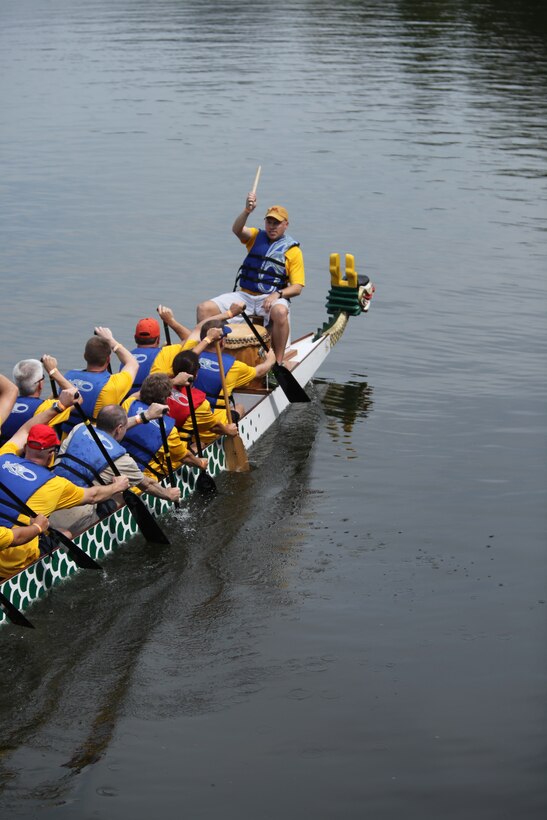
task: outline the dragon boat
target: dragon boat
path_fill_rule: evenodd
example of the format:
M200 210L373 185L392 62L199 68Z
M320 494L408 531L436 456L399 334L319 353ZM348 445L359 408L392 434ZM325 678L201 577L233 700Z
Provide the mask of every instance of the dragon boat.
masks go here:
M352 255L346 254L344 272L340 266L340 254L331 254L330 261L331 286L326 301L327 319L319 329L291 342L291 373L302 388L311 380L333 347L341 339L350 317L368 312L374 287L367 276L358 276ZM22 625L33 626L21 613L79 569L65 549L58 547L0 584L0 624L11 621ZM245 407L245 413L239 423L239 433L246 449L250 448L271 426L291 402L280 385L272 389L252 388L234 393L234 399ZM104 559L139 533L139 528L129 508L124 505L74 538L74 543L94 560ZM223 437L205 447L203 453L208 458L208 473L213 477L227 468ZM197 469L184 466L174 472L183 501L194 492L199 474ZM147 507L154 516L161 516L172 509L171 502L147 495L142 495Z

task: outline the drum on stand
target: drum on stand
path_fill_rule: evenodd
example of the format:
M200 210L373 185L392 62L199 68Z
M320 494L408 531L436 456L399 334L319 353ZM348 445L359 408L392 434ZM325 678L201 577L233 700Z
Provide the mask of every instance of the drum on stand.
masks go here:
M228 324L231 331L224 339L224 350L238 360L254 368L263 361L264 350L263 349L245 322ZM270 336L268 331L263 325L255 324L254 327L266 345L270 346ZM250 382L247 387L253 389L260 389L264 388L264 378L257 378Z

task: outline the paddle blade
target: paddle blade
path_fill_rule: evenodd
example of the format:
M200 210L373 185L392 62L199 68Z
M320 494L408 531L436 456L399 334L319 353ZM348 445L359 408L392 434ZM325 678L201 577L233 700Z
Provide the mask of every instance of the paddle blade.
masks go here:
M279 385L291 403L302 402L309 402L310 398L303 388L296 379L294 375L284 366L276 363L272 368L274 374L277 380Z
M103 570L102 566L95 561L91 556L86 553L71 540L60 531L50 527L48 530L48 535L53 542L66 549L70 557L79 568L88 569Z
M142 534L147 541L160 544L170 544L169 540L151 513L146 506L143 500L130 490L124 490L123 497L137 524Z
M7 597L0 593L0 605L10 621L19 626L35 629L34 625L26 618L20 610L15 607Z
M230 436L225 438L224 445L227 467L228 471L241 472L249 471L250 467L247 455L242 439L238 435L234 437Z
M202 494L212 494L217 492L217 487L215 482L213 478L205 471L201 471L196 481L196 489Z

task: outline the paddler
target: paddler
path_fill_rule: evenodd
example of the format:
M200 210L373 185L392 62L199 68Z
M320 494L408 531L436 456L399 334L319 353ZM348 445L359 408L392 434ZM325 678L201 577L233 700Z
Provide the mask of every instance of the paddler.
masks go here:
M79 487L69 480L54 475L50 470L60 442L54 429L47 424L60 409L54 405L27 421L0 450L0 481L22 501L38 514L48 517L56 510L87 504L97 504L107 500L128 487L129 483L126 477L116 478L110 485L85 488ZM28 544L0 550L0 576L9 576L22 569L41 556L38 538L39 533L37 526L35 536ZM10 498L0 488L0 526L11 527L15 516L17 525L27 525L31 519L12 508ZM64 408L72 406L75 402L76 388L61 391L58 401Z
M139 364L134 355L113 337L111 330L105 327L96 327L94 336L87 341L84 352L84 358L88 366L82 370L73 369L65 372L65 376L79 391L83 400L82 406L87 416L94 420L102 407L111 404L119 404L129 392L137 375ZM74 410L62 427L65 435L81 420ZM109 373L110 359L114 352L122 365L121 372L114 374Z
M205 391L212 408L215 409L218 401L218 408L225 408L224 399L221 395L222 385L216 348L217 343L212 335L219 329L222 334L219 342L225 374L227 390L229 397L235 389L244 387L255 379L259 379L267 374L275 362L275 356L273 349L269 350L260 364L253 366L247 364L224 352L224 337L231 332L230 327L218 319L210 319L202 325L200 333L201 342L207 343L205 349L199 356L200 368L193 386Z
M172 389L169 377L161 372L149 375L144 381L139 393L129 397L122 405L129 416L136 416L142 423L128 430L124 438L124 447L135 460L145 475L158 479L167 477L169 470L168 457L169 455L174 471L184 463L205 470L207 466L207 459L196 457L181 438L172 418L168 416L164 419L169 454L164 450L159 419L150 420L147 412L153 403L166 405Z
M182 438L190 442L194 437L194 432L187 390L198 374L200 367L199 358L194 351L189 350L179 353L173 361L173 369L174 377L171 381L173 388L170 396L167 401L169 408L169 415L175 420L175 424ZM213 411L204 391L191 385L191 396L194 407L200 444L204 447L220 435L237 436L238 432L237 424L233 421L228 423L226 409L217 409ZM243 405L237 405L232 412L233 419L239 420L244 411Z
M255 192L248 192L244 210L236 217L231 230L245 246L248 252L239 270L236 280L237 292L225 293L199 304L197 310L198 322L226 309L235 301L243 305L247 314L264 317L264 323L269 329L277 363L281 364L284 358L290 330L289 321L290 299L299 296L305 286L305 275L303 255L298 242L288 234L289 214L283 206L275 205L268 208L264 220L264 229L245 226L249 215L255 210L257 202Z
M55 403L55 398L43 399L42 394L46 371L52 378L57 377L61 389L68 388L73 385L58 372L56 359L52 356L45 354L41 361L34 359L27 359L19 361L13 368L13 381L18 389L18 397L10 414L5 421L0 438L0 443L3 443L11 438L18 429L31 417L38 414ZM67 420L71 410L67 410L58 414L51 420L50 425L54 426L62 423Z
M140 416L134 416L129 419L125 410L118 405L106 405L97 415L96 430L119 474L128 478L129 486L159 498L175 502L180 500L180 488L164 487L155 479L144 475L132 456L126 450L122 442L127 431L142 423ZM69 479L79 486L86 487L103 482L110 484L115 474L101 450L87 429L86 425L82 423L74 427L62 444L55 462L55 474ZM72 532L80 532L97 522L101 516L101 511L94 506L84 506L54 513L51 518L51 524L57 528L68 529ZM144 413L148 423L163 416L168 409L166 405L152 403ZM121 498L113 501L123 502Z

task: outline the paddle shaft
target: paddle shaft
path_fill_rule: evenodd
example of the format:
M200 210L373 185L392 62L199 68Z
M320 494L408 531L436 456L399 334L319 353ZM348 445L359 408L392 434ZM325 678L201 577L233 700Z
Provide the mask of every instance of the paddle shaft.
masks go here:
M202 458L203 456L202 448L199 433L193 398L191 390L191 386L189 384L185 386L188 402L192 424L194 436L199 457Z
M172 464L164 419L165 418L161 417L158 420L160 429L163 447L167 464L169 480L171 485L173 488L177 486ZM176 501L174 506L180 507L180 502Z
M170 330L169 326L165 320L163 322L164 331L167 345L171 345L172 343L170 334Z
M309 402L310 398L291 372L284 366L276 362L272 367L273 373L277 376L280 387L288 398L290 402ZM269 352L269 348L256 329L244 310L241 314L259 343L266 352Z
M232 423L232 419L226 382L221 350L218 340L215 345L219 368L219 372L226 409L227 420L230 425Z
M2 593L0 593L0 604L9 620L15 624L21 626L34 629L34 625L26 618L20 610L16 608L8 598Z

